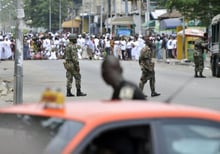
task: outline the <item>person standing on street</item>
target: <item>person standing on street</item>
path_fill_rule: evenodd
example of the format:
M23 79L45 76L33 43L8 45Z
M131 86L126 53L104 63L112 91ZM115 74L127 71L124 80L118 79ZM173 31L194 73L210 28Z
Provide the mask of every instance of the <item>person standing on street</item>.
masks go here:
M202 41L201 40L197 40L195 43L195 49L193 55L195 67L195 72L194 76L195 78L202 77L200 78L205 78L204 74L203 76L204 64L204 59L203 55L204 51L202 44ZM199 72L199 76L198 74Z
M151 43L150 40L146 40L146 44L144 48L142 48L139 58L139 64L141 68L142 73L139 84L139 88L143 91L145 83L147 83L148 80L150 80L151 96L153 97L161 95L155 91L155 78L154 63L152 61L152 53L151 49L152 45L152 41Z
M195 67L195 72L194 77L196 78L198 77L205 78L204 74L203 76L204 64L204 55L205 49L209 49L206 46L206 44L204 40L200 39L196 40L194 45L195 47L195 49L193 55ZM198 74L199 72L199 76Z
M167 43L168 39L166 35L163 33L162 36L162 42L161 47L162 51L163 55L162 53L164 62L166 61L167 57Z
M71 34L68 36L69 42L66 48L64 55L65 60L64 62L64 66L66 70L66 74L67 82L66 86L67 90L66 96L69 97L75 96L71 93L72 84L73 80L73 76L75 79L75 85L77 90L76 95L79 96L84 96L88 95L82 92L81 91L81 79L80 68L78 59L77 48L77 35L75 34Z
M118 58L112 55L110 55L105 58L102 64L101 69L102 77L106 83L112 87L114 91L112 96L112 100L134 100L132 99L141 100L146 100L145 96L144 95L140 89L134 83L127 81L123 78L122 73L123 71Z

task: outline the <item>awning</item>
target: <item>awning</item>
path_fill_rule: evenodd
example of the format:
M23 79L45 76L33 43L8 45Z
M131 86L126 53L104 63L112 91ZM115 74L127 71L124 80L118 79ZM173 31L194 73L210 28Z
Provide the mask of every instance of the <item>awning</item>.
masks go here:
M133 25L134 24L133 17L131 16L124 16L122 17L115 17L111 19L111 24L114 25Z
M157 20L159 16L160 16L166 13L168 11L165 9L159 9L157 10L156 10L150 13L151 17L155 20Z
M214 18L213 16L212 23L213 24L218 24L216 23L220 22L220 14L216 15Z
M188 36L200 37L204 37L204 31L198 29L194 29L188 28L186 29L185 30L185 35ZM177 35L181 35L182 37L183 33L183 30L179 32L178 31Z
M165 19L160 21L160 29L162 30L169 29L173 29L177 27L178 26L182 25L182 21L178 18L173 18L169 19Z
M173 12L168 12L163 14L159 16L158 17L159 20L166 19L174 18L178 18L182 17L182 15L179 11L175 10L171 11Z
M80 24L80 21L75 19L67 21L66 21L62 23L62 28L79 28Z

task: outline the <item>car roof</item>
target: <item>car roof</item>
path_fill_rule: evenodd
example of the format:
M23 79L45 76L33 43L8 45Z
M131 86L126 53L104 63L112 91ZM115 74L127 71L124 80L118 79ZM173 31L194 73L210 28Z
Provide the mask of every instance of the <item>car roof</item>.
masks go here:
M37 103L32 103L19 105L15 105L7 107L0 108L0 113L15 113L35 115L48 116L58 117L66 119L70 119L86 123L94 121L98 121L102 123L113 121L127 120L138 119L142 119L149 118L147 119L158 118L176 118L180 117L185 118L193 118L208 119L218 121L220 121L220 112L212 110L189 106L174 104L169 104L156 102L138 101L85 101L87 102L81 101L71 102L65 103L64 109L44 109L43 104Z

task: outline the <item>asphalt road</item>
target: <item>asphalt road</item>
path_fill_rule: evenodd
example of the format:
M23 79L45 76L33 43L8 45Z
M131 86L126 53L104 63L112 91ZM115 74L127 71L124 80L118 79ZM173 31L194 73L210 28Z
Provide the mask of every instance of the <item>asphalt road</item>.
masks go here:
M153 97L148 97L148 101L155 101L164 102L170 99L170 103L177 103L198 106L220 110L220 96L219 91L220 79L211 76L211 72L207 67L204 72L207 78L194 78L194 67L191 65L177 65L173 63L169 64L161 62L156 62L156 90L161 93L161 96L152 98ZM66 84L65 71L62 62L64 60L32 60L32 61L23 61L23 102L26 103L38 102L44 89L47 87L54 89L60 88L65 95L66 90L65 85ZM112 92L112 88L104 83L101 77L101 60L94 61L86 60L80 60L82 80L82 91L89 95L85 97L69 97L65 99L72 102L76 101L107 100L111 97ZM124 78L138 84L141 73L137 61L122 61L121 63L123 67L123 74ZM0 73L1 71L0 79L6 79L13 82L9 85L13 87L14 71L14 61L2 61L0 64ZM150 92L149 83L147 83L143 92L149 96L150 96ZM6 105L11 103L1 99L0 103ZM73 92L75 92L75 88L73 84Z

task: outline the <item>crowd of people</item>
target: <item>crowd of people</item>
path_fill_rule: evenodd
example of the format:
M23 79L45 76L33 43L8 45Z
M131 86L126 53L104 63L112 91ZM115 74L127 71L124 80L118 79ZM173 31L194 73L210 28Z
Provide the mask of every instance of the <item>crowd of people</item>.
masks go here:
M89 35L84 33L79 35L77 39L78 49L78 55L79 59L103 59L107 55L113 55L121 60L138 60L140 53L141 49L145 46L145 38L141 35L137 34L133 36L122 36L112 37L108 34L98 35ZM68 37L69 33L39 33L36 34L30 33L24 35L23 50L23 56L24 60L39 59L47 59L51 60L62 59L64 54L65 48L69 42ZM154 45L152 48L153 53L153 57L159 60L165 58L176 58L176 40L175 36L171 35L169 36L164 34L158 35L150 36L149 38ZM10 59L14 59L15 45L15 41L12 36L6 35L0 35L0 59L3 60Z
M111 38L109 34L108 34L101 36L97 36L93 35L91 36L83 35L79 35L78 41L77 41L80 46L79 57L82 58L99 59L106 55L113 55L121 60L138 60L140 55L141 49L143 49L144 48L146 39L150 40L153 44L152 48L153 56L155 59L160 60L164 58L176 58L177 54L176 51L177 41L175 35L164 35L166 34L151 36L147 36L147 39L145 36L136 34L137 35L131 36L120 36L112 37ZM89 57L86 57L84 53L88 53ZM89 52L85 51L89 50Z

